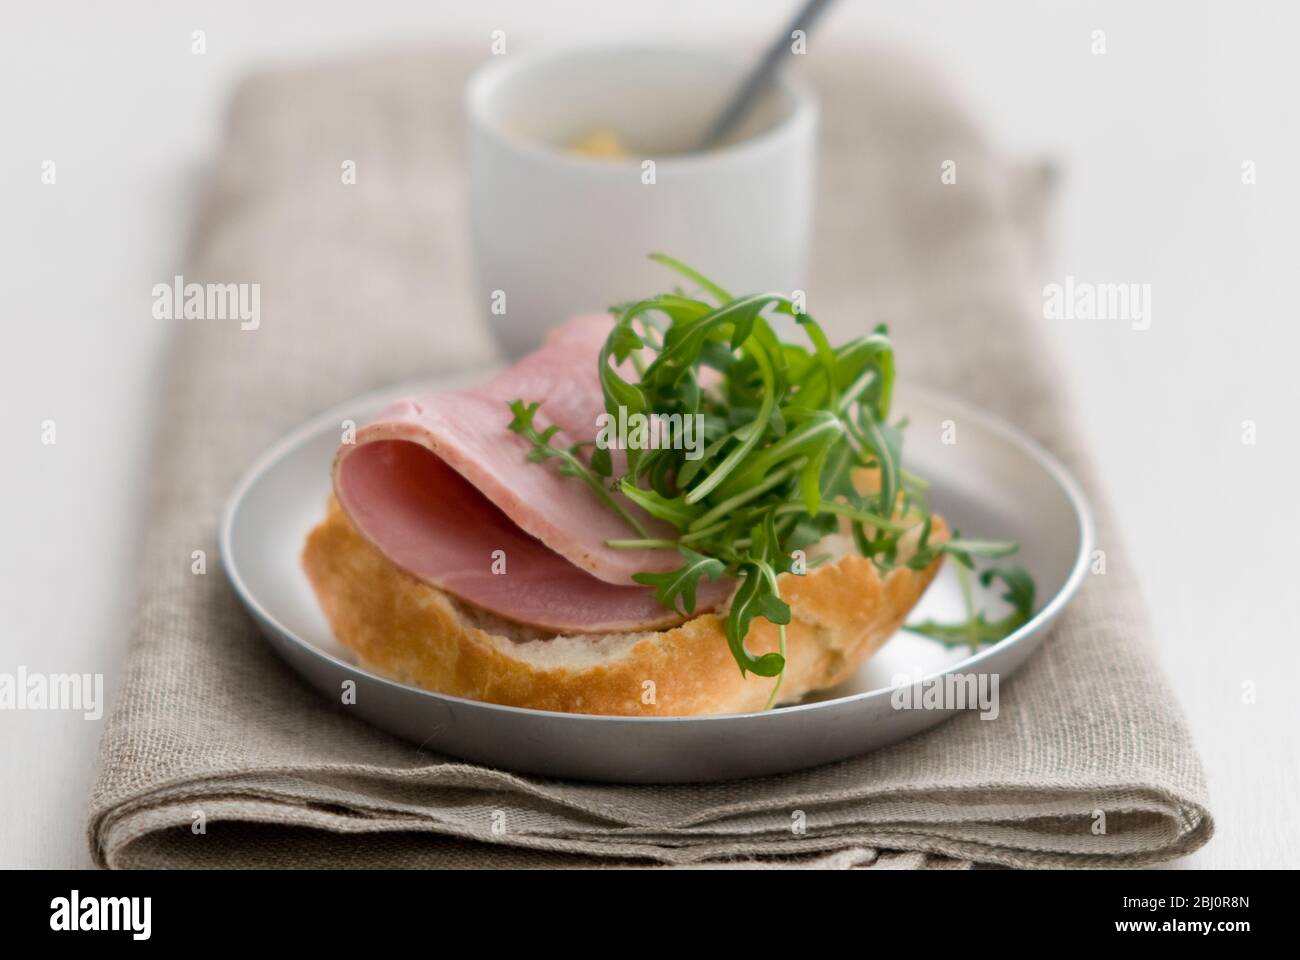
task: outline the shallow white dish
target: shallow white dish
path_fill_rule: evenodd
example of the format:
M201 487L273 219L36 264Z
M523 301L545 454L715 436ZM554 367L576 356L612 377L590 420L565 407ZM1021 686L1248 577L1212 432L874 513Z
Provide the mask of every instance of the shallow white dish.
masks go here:
M355 681L357 716L432 751L507 769L560 777L621 782L688 782L775 774L838 760L901 740L952 716L952 710L895 709L890 690L949 673L988 673L1006 679L1036 648L1085 577L1093 540L1091 514L1076 484L1058 463L1025 436L958 401L932 394L900 391L894 410L911 418L903 449L908 468L931 481L931 506L966 536L1015 540L1022 546L1016 558L1035 577L1038 594L1036 615L1012 635L974 655L901 631L847 682L806 702L756 714L674 718L631 718L552 713L467 700L402 685L360 669L332 635L299 564L299 555L308 530L321 519L330 487L330 468L345 419L363 424L391 400L429 385L409 384L353 400L298 428L258 459L234 490L221 521L220 542L223 564L235 590L280 655L310 683L337 703L345 680ZM957 576L950 560L909 619L961 620L964 614ZM980 605L997 613L1001 608L996 589L976 594ZM956 424L958 443L943 444L940 425L949 419ZM480 379L482 374L437 384L447 388Z

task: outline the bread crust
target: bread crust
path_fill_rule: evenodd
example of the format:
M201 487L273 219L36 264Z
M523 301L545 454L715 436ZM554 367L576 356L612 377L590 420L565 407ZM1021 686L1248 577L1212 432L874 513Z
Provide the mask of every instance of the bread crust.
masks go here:
M301 562L337 639L355 653L364 668L395 680L458 697L550 711L629 716L672 716L751 712L765 708L775 680L740 673L726 643L723 615L708 612L666 631L604 638L574 637L529 639L485 624L450 596L398 569L357 532L333 497L324 520L308 535ZM778 701L785 704L845 680L896 631L939 570L942 556L920 572L898 567L882 578L871 561L853 553L799 576L782 574L779 590L793 610L787 633L787 663ZM754 620L746 644L755 655L778 649L778 630L764 619ZM936 516L931 537L945 539L948 531Z

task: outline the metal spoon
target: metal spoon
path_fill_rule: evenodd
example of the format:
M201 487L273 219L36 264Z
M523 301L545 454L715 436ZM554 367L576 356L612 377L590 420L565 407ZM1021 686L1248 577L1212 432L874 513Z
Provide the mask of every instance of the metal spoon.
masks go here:
M808 0L771 45L761 60L752 71L718 117L701 143L699 149L708 149L717 145L729 134L746 114L754 102L773 78L788 47L791 34L796 30L802 30L807 34L815 21L832 0Z

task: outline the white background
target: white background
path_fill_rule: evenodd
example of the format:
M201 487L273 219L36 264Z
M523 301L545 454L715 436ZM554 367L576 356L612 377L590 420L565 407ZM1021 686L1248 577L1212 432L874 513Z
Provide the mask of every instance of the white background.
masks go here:
M1065 172L1048 277L1152 284L1153 327L1137 333L1121 322L1062 322L1056 327L1074 391L1153 610L1158 643L1207 765L1218 834L1188 866L1300 866L1300 710L1292 694L1300 669L1295 608L1297 538L1294 357L1300 345L1294 289L1300 160L1298 35L1300 3L1222 2L989 3L841 0L815 30L811 43L893 39L938 62L998 143L1011 152L1055 157ZM513 52L553 43L633 37L755 49L793 5L773 2L353 3L6 4L0 48L0 397L8 428L0 474L0 671L103 672L112 695L124 652L165 329L149 317L149 288L179 270L196 185L217 143L221 108L234 80L248 67L382 45L456 37L486 44L491 30L506 29ZM88 865L83 820L100 725L66 713L0 715L0 866ZM57 421L58 445L40 445L40 423ZM190 55L192 30L207 30L207 55ZM40 185L41 163L56 160L58 185ZM1089 53L1095 29L1106 31L1107 55ZM1257 164L1258 184L1240 181L1246 160ZM1256 423L1257 444L1241 442L1245 420Z

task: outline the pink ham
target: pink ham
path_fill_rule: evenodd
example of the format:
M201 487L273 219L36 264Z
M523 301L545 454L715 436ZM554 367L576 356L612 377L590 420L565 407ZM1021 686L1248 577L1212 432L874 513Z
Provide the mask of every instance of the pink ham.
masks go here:
M527 462L528 441L510 432L508 400L541 401L536 424L561 426L552 443L559 447L594 437L604 405L595 363L612 321L605 315L579 317L555 331L544 346L480 387L419 396L398 402L358 432L355 443L340 446L334 469L335 496L360 532L396 565L434 586L504 618L561 633L610 633L664 628L682 620L631 579L634 572L670 570L683 562L675 551L617 550L605 541L636 536L621 519L597 501L581 481L558 474L554 465ZM701 582L696 614L723 602L734 584ZM652 536L667 536L668 529L641 515ZM493 558L504 558L505 574L493 573Z

